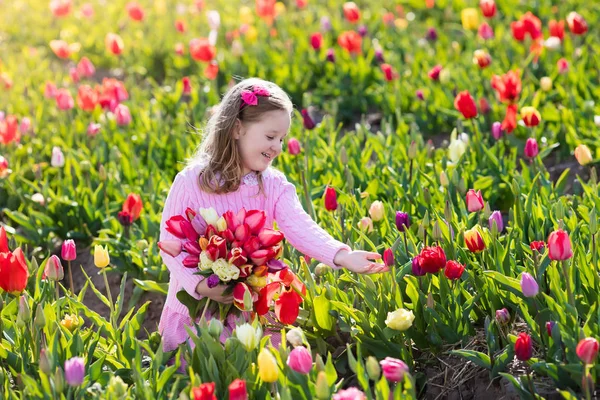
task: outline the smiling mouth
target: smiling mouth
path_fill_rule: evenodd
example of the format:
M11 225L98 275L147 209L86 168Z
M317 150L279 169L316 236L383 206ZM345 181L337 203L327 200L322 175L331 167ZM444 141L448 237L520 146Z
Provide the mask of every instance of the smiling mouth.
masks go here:
M261 153L264 157L270 160L272 159L272 157L266 153L262 152L264 153Z

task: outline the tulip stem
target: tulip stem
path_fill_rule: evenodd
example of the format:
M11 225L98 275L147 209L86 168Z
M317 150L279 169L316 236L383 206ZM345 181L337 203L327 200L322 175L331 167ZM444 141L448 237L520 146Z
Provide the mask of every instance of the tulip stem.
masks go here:
M74 297L75 293L74 290L74 286L72 274L71 262L70 260L66 263L68 264L69 276L71 293Z
M102 268L102 272L106 288L108 298L110 306L109 307L110 311L110 315L109 319L112 327L113 323L113 310L114 304L113 302L109 284L108 285L108 281L105 268Z
M532 396L535 398L535 389L532 378L531 370L528 365L527 368L527 373L528 381L530 388Z
M406 231L404 231L403 234L405 247L407 259L411 259L409 252L407 238Z
M200 319L201 322L205 317L205 315L211 300L210 298L207 298L207 300L202 312Z
M563 273L564 275L566 288L570 305L572 306L575 311L576 311L575 301L573 295L570 283L570 278L568 273L568 269L567 260L563 260L562 263Z

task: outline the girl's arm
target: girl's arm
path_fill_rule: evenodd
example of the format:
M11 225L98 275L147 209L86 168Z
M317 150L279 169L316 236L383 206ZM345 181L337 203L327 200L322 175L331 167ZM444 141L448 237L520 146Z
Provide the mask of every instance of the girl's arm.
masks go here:
M330 236L327 232L317 225L303 209L296 192L295 186L283 179L281 185L282 189L274 207L274 216L279 228L292 245L301 252L317 260L334 268L346 268L357 273L373 273L388 270L384 265L371 261L382 257L377 253L362 251L354 251L348 246Z
M191 171L182 170L175 178L164 205L160 227L160 241L173 240L180 240L166 230L166 221L176 215L184 215L186 208L193 205L188 193L193 189L192 185L193 181L186 176L186 172L190 173ZM203 298L196 290L199 284L204 278L200 275L194 274L196 268L187 268L183 266L182 261L186 253L182 253L176 257L173 257L161 250L160 254L172 277L177 280L182 287L192 296L197 299Z

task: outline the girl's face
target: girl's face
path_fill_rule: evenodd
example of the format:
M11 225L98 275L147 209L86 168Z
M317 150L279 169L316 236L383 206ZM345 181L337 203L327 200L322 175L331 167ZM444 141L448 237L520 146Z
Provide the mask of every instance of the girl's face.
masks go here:
M265 113L263 117L258 121L250 123L240 123L240 129L234 134L234 138L238 141L238 148L240 152L244 171L244 175L254 171L261 172L268 168L273 160L281 153L284 139L286 137L290 127L291 121L289 113L284 110L274 110Z

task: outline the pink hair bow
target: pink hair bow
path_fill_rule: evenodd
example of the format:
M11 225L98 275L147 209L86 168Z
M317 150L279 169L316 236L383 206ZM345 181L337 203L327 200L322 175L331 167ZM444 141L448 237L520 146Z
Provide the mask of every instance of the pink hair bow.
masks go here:
M241 107L245 104L253 106L258 104L258 100L257 96L269 97L270 93L267 89L259 85L255 85L251 90L242 90L241 95L242 102Z

